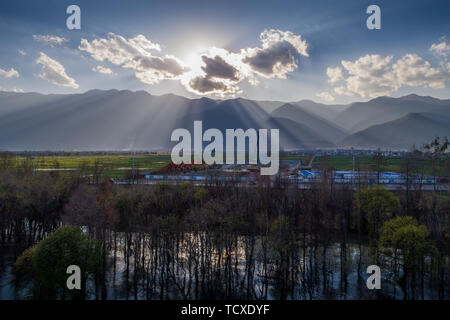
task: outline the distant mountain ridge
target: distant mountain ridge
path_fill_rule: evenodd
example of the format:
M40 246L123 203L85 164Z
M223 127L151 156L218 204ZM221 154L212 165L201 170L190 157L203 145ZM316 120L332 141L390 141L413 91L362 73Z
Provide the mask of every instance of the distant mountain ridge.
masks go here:
M401 118L378 125L375 125L346 137L343 141L342 145L352 145L369 148L376 148L380 146L396 149L401 149L406 146L414 144L418 146L428 143L433 136L445 136L450 137L450 124L449 119L443 119L440 115L429 113L409 113Z
M404 149L429 141L436 135L450 135L450 100L419 96L414 94L398 98L381 97L365 102L358 102L347 105L328 105L305 100L295 102L261 101L240 98L223 100L205 98L191 99L171 94L156 96L143 91L114 90L91 90L84 93L70 94L49 94L0 92L0 150L140 150L169 151L174 144L170 139L171 132L177 128L192 129L193 120L202 120L204 129L213 128L224 130L228 128L280 128L280 146L286 150L299 149L347 147L394 148Z
M353 103L335 118L335 122L339 125L346 128L353 133L362 130L369 128L371 126L394 120L412 112L418 113L423 112L428 112L445 115L449 113L450 107L450 100L442 100L430 97L423 97L416 95L409 95L400 98L380 97L373 99L367 102L361 102Z
M339 141L349 134L347 131L330 121L321 117L320 115L314 114L303 107L299 105L287 103L281 106L272 112L271 115L275 117L290 119L295 121L298 123L308 127L313 130L317 131L319 135L335 143L339 142Z

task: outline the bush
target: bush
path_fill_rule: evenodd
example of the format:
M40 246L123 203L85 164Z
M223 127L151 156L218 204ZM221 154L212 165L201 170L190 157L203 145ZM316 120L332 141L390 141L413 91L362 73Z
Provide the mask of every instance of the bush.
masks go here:
M86 281L89 275L94 273L101 264L101 258L100 243L92 239L87 235L78 227L62 227L35 246L24 251L15 264L15 274L19 277L32 279L32 296L36 299L82 299L86 298ZM81 290L68 290L66 284L67 278L70 276L66 272L68 266L75 265L80 266L81 272L81 280L82 286Z

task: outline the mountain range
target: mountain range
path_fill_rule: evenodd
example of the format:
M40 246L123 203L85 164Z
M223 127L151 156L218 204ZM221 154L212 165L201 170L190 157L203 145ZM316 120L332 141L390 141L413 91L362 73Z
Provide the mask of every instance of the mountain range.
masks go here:
M228 128L280 128L280 145L283 150L346 147L405 149L428 142L435 136L450 136L450 100L444 100L412 94L399 98L381 97L365 102L358 102L347 105L328 105L306 100L285 103L280 101L259 101L240 98L223 100L216 100L207 98L191 99L171 94L156 96L143 91L115 90L92 90L84 93L70 94L51 94L0 92L0 150L18 151L23 150L139 150L168 151L176 143L170 141L171 132L177 128L193 129L193 120L203 120L203 129L217 128L223 131Z

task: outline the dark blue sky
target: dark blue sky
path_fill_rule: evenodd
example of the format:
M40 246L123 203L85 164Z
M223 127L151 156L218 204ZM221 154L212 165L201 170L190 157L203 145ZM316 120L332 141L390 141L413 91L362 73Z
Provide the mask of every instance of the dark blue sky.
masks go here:
M192 97L199 95L188 91L181 81L170 79L151 84L140 81L135 74L135 70L106 61L95 60L89 53L77 49L83 37L90 42L95 39L106 38L110 32L128 39L140 34L162 47L158 55L171 55L184 62L194 53L199 54L211 47L223 48L230 52L238 53L241 49L262 47L259 35L266 29L289 31L302 37L308 44L308 56L296 56L298 67L283 77L259 77L256 86L246 78L236 85L241 89L237 95L257 99L297 100L306 98L325 101L316 94L326 92L333 96L335 103L369 99L370 88L365 87L381 84L362 83L367 80L360 72L356 87L344 94L338 94L334 89L339 86L352 87L349 71L344 68L343 83L329 83L326 72L328 67L342 67L341 60L353 62L366 55L392 56L392 65L407 54L416 55L433 70L424 72L428 78L420 80L407 78L397 85L393 81L390 85L389 94L396 96L412 92L450 98L446 53L430 52L431 44L450 43L450 1L333 1L323 0L303 1L299 0L287 1L141 1L134 0L122 1L113 0L103 1L35 1L5 1L0 2L0 69L7 71L13 68L20 76L0 77L0 87L4 90L21 89L25 91L54 92L82 92L94 88L143 89L155 94L174 93ZM41 52L63 66L67 77L74 79L79 87L62 86L48 81L39 75L42 71L43 63L35 63ZM376 3L381 9L382 30L367 30L366 25L366 7ZM71 4L78 4L81 9L81 30L66 30L66 7ZM33 39L33 35L50 35L68 39L60 44L53 44ZM112 74L101 74L91 70L98 65L111 69ZM18 54L19 49L27 55ZM431 87L427 81L434 81ZM362 91L365 97L357 94Z

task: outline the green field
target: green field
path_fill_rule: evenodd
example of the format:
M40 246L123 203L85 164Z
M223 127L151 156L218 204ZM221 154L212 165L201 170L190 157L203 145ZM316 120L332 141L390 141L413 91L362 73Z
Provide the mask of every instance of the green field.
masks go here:
M353 170L353 157L349 155L337 155L335 156L317 156L313 163L313 168L320 169L325 169L332 168L335 170ZM354 169L362 171L371 171L376 170L376 161L374 157L369 155L360 155L354 157ZM383 160L382 170L385 171L398 172L402 172L405 160L400 157L385 157ZM433 175L433 169L432 164L429 159L424 158L420 159L416 159L414 164L423 169L425 174ZM309 157L305 156L286 156L281 159L294 160L300 160L304 161Z
M340 155L336 156L317 156L313 163L313 167L321 169L326 168L333 168L336 170L352 170L353 166L353 160L352 156ZM355 156L355 170L359 169L358 168L358 162L359 164L359 168L361 171L372 170L375 165L375 160L370 156L364 156ZM401 171L401 158L395 157L385 158L386 163L385 167L387 171ZM292 160L299 160L306 161L307 156L286 156L281 159Z
M170 155L135 155L134 157L131 155L106 155L98 156L88 155L86 156L56 156L36 157L35 159L37 168L76 168L82 165L92 166L96 163L112 168L129 168L133 167L133 161L135 168L141 168L150 170L154 170L162 167L170 161Z
M353 158L350 156L332 156L330 157L318 157L315 159L314 164L321 168L332 167L336 170L353 170ZM368 171L373 170L375 166L375 160L370 156L355 156L355 170ZM401 163L402 159L397 157L395 158L386 158L384 167L386 171L394 171L398 172L401 171Z
M103 174L107 176L121 178L133 168L148 172L154 171L162 167L171 161L170 154L139 154L134 156L130 154L111 154L109 155L75 155L27 156L10 156L8 160L16 166L20 166L26 163L38 170L47 170L58 169L63 171L83 168L88 172L92 172L97 165L103 167ZM337 156L317 156L313 163L313 167L318 169L331 168L335 170L352 170L353 166L353 160L352 156L339 155ZM373 157L365 155L355 156L355 170L367 171L374 170L375 166L375 161ZM397 157L390 157L385 159L384 171L389 171L400 172L402 168L402 159ZM288 155L280 157L285 160L300 160L304 161L309 157L305 156ZM425 171L431 171L431 166L427 162Z
M170 162L170 155L166 154L152 154L148 155L78 155L56 156L35 156L31 157L19 156L11 158L16 167L27 163L38 170L58 169L63 171L66 170L85 168L87 172L93 171L96 166L104 167L104 174L110 177L123 177L125 173L133 168L145 171L153 171L158 169Z

